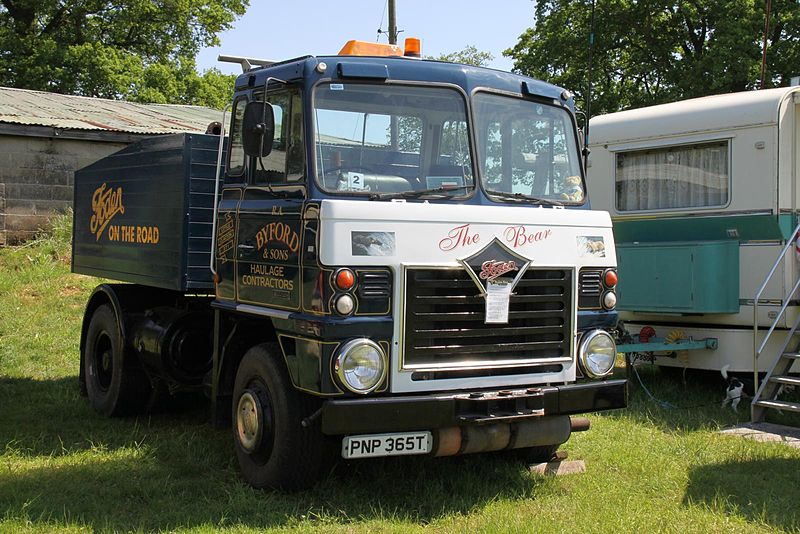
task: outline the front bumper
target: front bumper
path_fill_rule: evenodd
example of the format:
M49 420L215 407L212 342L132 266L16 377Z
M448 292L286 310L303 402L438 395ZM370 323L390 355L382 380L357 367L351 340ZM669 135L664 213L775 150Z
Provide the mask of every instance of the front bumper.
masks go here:
M329 400L324 403L321 416L323 433L330 435L406 431L503 422L514 422L542 416L569 415L627 407L627 380L619 379L558 386L532 387L520 389L462 392L443 394Z

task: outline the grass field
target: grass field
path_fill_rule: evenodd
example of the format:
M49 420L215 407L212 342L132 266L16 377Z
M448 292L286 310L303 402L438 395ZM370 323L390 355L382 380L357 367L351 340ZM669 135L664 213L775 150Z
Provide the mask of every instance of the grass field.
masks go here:
M642 379L655 396L679 408L666 408L650 400L634 382L628 410L591 416L592 431L576 434L564 447L572 458L586 461L587 473L551 479L530 474L523 465L492 455L446 459L400 458L338 465L327 479L312 491L290 495L250 489L239 479L229 432L212 429L206 422L208 406L203 399L180 399L170 412L136 419L105 419L95 414L77 390L79 327L85 300L98 280L69 273L68 225L61 221L52 235L23 248L0 250L0 532L152 531L249 532L284 529L353 532L400 532L429 530L447 532L762 532L800 529L800 450L717 435L716 430L748 418L744 402L738 415L719 407L723 387L720 379L700 380L691 376L685 386L679 377L662 376L657 369L641 367Z

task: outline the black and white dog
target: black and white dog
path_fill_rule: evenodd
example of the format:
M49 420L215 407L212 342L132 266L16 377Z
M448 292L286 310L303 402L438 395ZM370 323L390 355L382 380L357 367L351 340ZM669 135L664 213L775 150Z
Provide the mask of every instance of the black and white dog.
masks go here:
M739 402L744 394L744 385L741 380L735 377L729 377L727 371L731 365L726 365L721 368L721 373L723 377L727 382L726 396L722 402L721 408L723 408L730 403L732 408L736 413Z

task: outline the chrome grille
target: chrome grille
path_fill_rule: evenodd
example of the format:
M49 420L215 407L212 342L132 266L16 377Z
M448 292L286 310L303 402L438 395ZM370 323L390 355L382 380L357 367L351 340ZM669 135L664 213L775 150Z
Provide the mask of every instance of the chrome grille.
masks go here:
M512 365L570 357L572 271L568 269L527 269L511 295L508 324L485 324L485 301L477 286L463 268L432 269L428 268L408 268L406 274L405 328L403 363L404 367L452 369Z

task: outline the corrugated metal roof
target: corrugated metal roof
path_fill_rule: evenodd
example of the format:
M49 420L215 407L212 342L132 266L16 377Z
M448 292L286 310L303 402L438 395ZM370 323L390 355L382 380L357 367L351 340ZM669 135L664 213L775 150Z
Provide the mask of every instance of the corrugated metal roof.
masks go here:
M6 123L67 129L97 131L114 131L139 134L164 134L191 131L205 131L210 122L221 120L222 112L199 106L160 104L144 104L12 88L0 87L0 123Z

